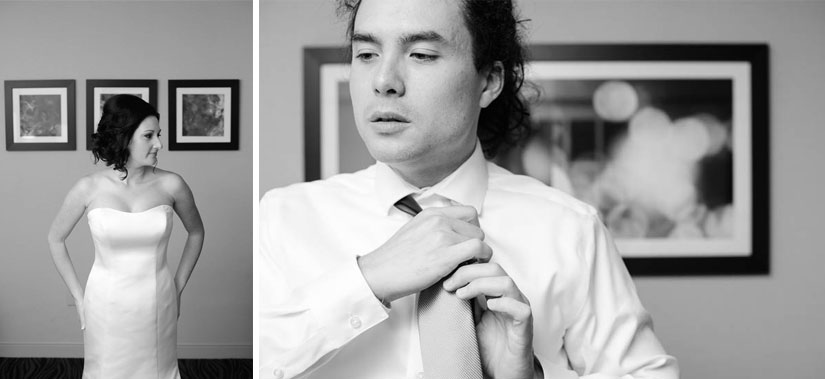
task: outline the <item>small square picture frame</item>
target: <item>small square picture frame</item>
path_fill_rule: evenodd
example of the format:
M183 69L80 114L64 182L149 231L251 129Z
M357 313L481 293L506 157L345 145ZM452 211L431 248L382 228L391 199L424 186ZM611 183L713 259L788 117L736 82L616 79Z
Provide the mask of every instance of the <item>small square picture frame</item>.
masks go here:
M6 80L4 84L5 93L6 151L45 151L76 150L76 119L75 80Z
M169 150L239 150L239 90L240 80L233 79L223 80L169 80Z

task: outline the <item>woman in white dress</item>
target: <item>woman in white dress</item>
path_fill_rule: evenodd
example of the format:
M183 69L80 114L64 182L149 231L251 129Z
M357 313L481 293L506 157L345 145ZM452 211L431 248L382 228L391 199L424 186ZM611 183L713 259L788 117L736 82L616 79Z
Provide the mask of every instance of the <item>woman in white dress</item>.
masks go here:
M179 175L156 167L158 151L163 147L160 140L159 115L154 107L137 97L129 95L117 95L106 101L97 131L93 136L93 156L112 168L84 176L71 188L51 226L48 237L52 257L59 273L73 296L84 335L84 378L153 378L172 379L179 378L176 350L176 329L180 306L180 296L200 255L204 238L203 224L190 189ZM95 260L84 290L77 276L64 242L84 213L88 220L95 247ZM172 226L172 212L177 213L188 235L176 274L172 275L167 263L166 250Z

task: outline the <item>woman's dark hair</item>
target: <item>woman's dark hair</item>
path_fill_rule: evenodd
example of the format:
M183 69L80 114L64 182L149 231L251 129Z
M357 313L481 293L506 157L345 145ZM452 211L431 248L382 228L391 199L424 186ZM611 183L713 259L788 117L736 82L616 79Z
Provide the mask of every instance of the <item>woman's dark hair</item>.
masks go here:
M129 157L128 146L135 131L146 118L153 116L159 119L159 114L153 106L140 98L132 95L114 95L104 103L102 115L96 133L92 133L92 153L95 159L95 163L102 161L108 166L112 166L115 170L123 172L122 180L128 176L128 170L124 167Z
M495 62L501 62L503 69L503 88L498 97L489 105L481 110L477 133L486 157L493 158L503 147L516 145L530 134L529 110L521 91L524 81L524 66L526 58L526 50L522 43L521 24L526 20L517 20L512 0L461 0L464 22L472 38L474 64L477 70L493 69ZM338 16L346 17L348 22L347 37L350 43L354 32L355 19L362 0L338 0Z

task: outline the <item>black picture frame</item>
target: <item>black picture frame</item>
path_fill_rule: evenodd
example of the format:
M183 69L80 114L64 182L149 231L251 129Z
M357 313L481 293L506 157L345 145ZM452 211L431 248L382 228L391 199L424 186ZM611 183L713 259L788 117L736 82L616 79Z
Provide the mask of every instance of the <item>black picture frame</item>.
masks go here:
M169 150L239 150L239 126L240 103L239 93L240 79L227 79L225 80L169 80ZM200 102L207 107L193 107L189 108L188 101ZM191 126L193 132L188 132Z
M91 150L92 144L92 135L96 130L102 109L102 105L109 96L120 94L131 94L140 97L157 109L158 105L158 84L157 80L142 79L90 79L86 81L86 150Z
M74 80L5 80L4 85L5 93L6 151L51 151L76 150L76 89Z
M730 172L720 182L709 179L708 188L724 187L723 183L730 183L732 200L720 204L730 210L730 235L715 234L702 230L699 236L622 238L620 233L612 232L630 273L635 276L709 275L749 275L768 274L770 265L769 170L769 49L767 44L738 44L545 44L528 46L529 62L525 76L532 83L547 81L564 88L559 81L566 80L569 88L585 88L600 84L592 82L623 81L634 87L666 88L665 93L696 95L717 108L730 110L730 119L721 123L728 123L728 163L722 164ZM347 65L347 49L342 47L314 48L304 48L305 177L307 181L324 178L336 173L343 154L352 154L352 145L339 149L337 145L349 131L339 125L349 125L350 121L341 121L345 112L338 112L340 100L348 96L343 89L327 82L345 83L340 67ZM717 110L695 105L694 113L712 114ZM646 94L657 100L661 92L655 90ZM686 113L672 116L674 122L682 120ZM611 222L602 211L603 220L610 228ZM497 162L510 168L505 157ZM516 165L513 171L529 175ZM549 91L538 85L538 93ZM697 102L695 98L688 96L687 102ZM624 121L626 131L631 121Z

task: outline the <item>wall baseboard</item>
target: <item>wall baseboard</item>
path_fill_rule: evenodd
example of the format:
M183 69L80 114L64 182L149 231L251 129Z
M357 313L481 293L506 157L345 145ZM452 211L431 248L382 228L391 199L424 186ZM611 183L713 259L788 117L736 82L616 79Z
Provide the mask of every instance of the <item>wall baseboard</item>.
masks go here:
M76 358L83 358L83 345L75 343L44 343L40 344L26 343L6 343L0 342L0 357L40 357L49 358L53 357ZM212 344L178 344L178 359L252 359L252 345Z

